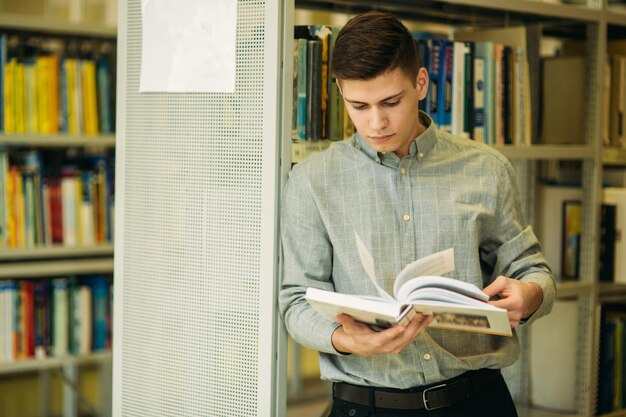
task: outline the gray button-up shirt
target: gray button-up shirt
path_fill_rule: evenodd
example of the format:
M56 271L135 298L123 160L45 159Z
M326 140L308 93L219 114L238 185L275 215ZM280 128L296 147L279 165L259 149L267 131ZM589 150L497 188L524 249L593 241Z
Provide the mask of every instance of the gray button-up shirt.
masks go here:
M543 303L528 323L549 312L555 298L555 283L535 235L523 220L513 168L503 156L487 146L440 131L426 114L420 113L421 122L428 128L410 145L410 154L400 160L394 153L376 153L358 133L348 140L332 144L328 150L307 159L294 167L283 191L281 218L283 257L283 278L279 301L283 317L289 332L297 343L319 351L321 378L363 385L405 388L438 382L458 375L468 370L484 368L501 368L512 364L519 357L519 342L516 336L508 337L427 328L404 352L366 357L355 355L341 355L332 346L331 337L338 324L321 317L303 298L307 287L312 286L344 293L376 295L376 290L366 275L358 255L354 236L357 231L374 259L378 281L391 294L395 277L405 265L417 259L451 247L455 250L455 272L448 275L483 288L499 275L536 283L543 289Z

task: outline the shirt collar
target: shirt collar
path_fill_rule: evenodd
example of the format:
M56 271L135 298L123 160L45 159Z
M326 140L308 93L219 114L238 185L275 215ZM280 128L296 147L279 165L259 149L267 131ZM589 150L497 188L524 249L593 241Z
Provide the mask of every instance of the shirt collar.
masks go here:
M425 156L432 148L437 140L437 136L436 132L437 128L431 117L426 113L422 111L419 111L419 115L420 121L426 128L424 132L413 140L409 148L409 156L414 158L416 155L421 154L420 157ZM372 159L378 163L382 163L386 160L390 158L398 160L397 156L392 153L388 153L388 154L375 151L359 132L356 132L353 138L353 142L357 148L361 150Z

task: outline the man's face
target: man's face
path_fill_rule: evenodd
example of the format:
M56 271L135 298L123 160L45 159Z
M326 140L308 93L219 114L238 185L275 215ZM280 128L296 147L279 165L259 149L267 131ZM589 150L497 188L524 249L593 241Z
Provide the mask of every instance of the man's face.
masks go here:
M393 152L401 158L408 154L410 144L417 136L423 132L424 128L419 122L418 113L418 101L425 97L428 84L428 77L426 72L423 68L419 71L415 85L400 69L387 72L375 78L363 81L359 80L342 80L340 86L348 112L357 130L377 152Z

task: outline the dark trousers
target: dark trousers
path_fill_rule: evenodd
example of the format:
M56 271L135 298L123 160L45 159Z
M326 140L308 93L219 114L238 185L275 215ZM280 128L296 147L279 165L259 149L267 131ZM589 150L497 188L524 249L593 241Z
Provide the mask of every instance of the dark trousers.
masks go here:
M498 375L489 385L479 387L472 397L447 407L430 411L422 410L399 410L379 408L347 402L337 398L334 399L332 408L328 417L444 417L517 417L517 412L510 393L502 376Z

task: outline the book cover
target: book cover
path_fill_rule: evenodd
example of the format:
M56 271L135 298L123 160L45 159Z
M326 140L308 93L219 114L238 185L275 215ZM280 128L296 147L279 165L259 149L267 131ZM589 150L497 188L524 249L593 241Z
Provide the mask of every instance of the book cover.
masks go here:
M472 138L481 143L488 143L485 132L487 130L485 118L485 108L486 94L489 94L490 92L485 93L486 88L485 77L485 59L480 57L475 57L473 62L474 68L473 95L473 110L474 114L473 121Z
M614 278L615 266L615 245L617 234L616 224L617 208L616 204L608 204L604 203L601 207L600 245L599 254L599 281L604 282L612 282Z
M55 278L52 282L52 302L53 306L52 323L52 351L54 357L62 357L67 355L69 351L69 299L68 278Z
M580 247L582 227L582 204L580 200L565 200L562 206L562 232L561 245L562 249L561 256L561 269L563 279L577 279L579 276L580 254Z
M464 124L466 105L465 107L467 93L465 81L466 68L465 67L465 56L468 50L468 45L464 42L455 42L452 44L453 52L453 61L452 65L453 69L452 80L452 109L451 113L452 119L452 133L461 136L465 135Z
M379 296L365 296L346 294L311 287L306 290L306 299L318 312L332 320L339 314L348 314L356 320L369 324L376 328L386 328L396 324L407 324L417 312L426 315L433 315L434 319L429 326L435 328L476 332L507 336L512 336L507 311L487 303L489 297L474 285L440 275L454 271L454 260L453 249L449 249L418 260L405 267L396 277L392 296L379 286L374 275L374 264L373 259L357 234L356 241L362 263L367 275L377 289Z
M619 283L626 283L626 243L624 240L624 230L626 230L626 188L608 187L604 189L603 203L608 204L614 204L616 207L616 219L615 223L616 233L615 245L614 282Z
M552 57L543 60L543 97L542 106L543 110L542 125L542 143L551 144L581 144L585 142L583 125L585 110L584 86L585 78L585 63L582 56L574 56L572 57Z
M108 290L109 286L107 278L103 276L95 276L91 278L92 300L93 306L92 313L93 311L92 320L93 324L92 335L92 351L101 351L107 349L109 336L108 331L108 307L109 303L108 298Z
M318 39L313 40L309 40L307 48L308 49L307 100L307 140L321 140L322 138L322 61L322 42Z
M109 67L109 62L105 59L99 59L96 64L96 79L97 89L98 111L99 131L104 134L109 134L113 133L113 117L114 109L112 109L111 88L111 79Z
M298 76L297 83L297 118L296 127L297 139L302 140L307 140L307 90L308 80L307 65L308 61L307 57L308 51L308 40L300 38L302 39L297 39L298 43L298 65L297 72Z

